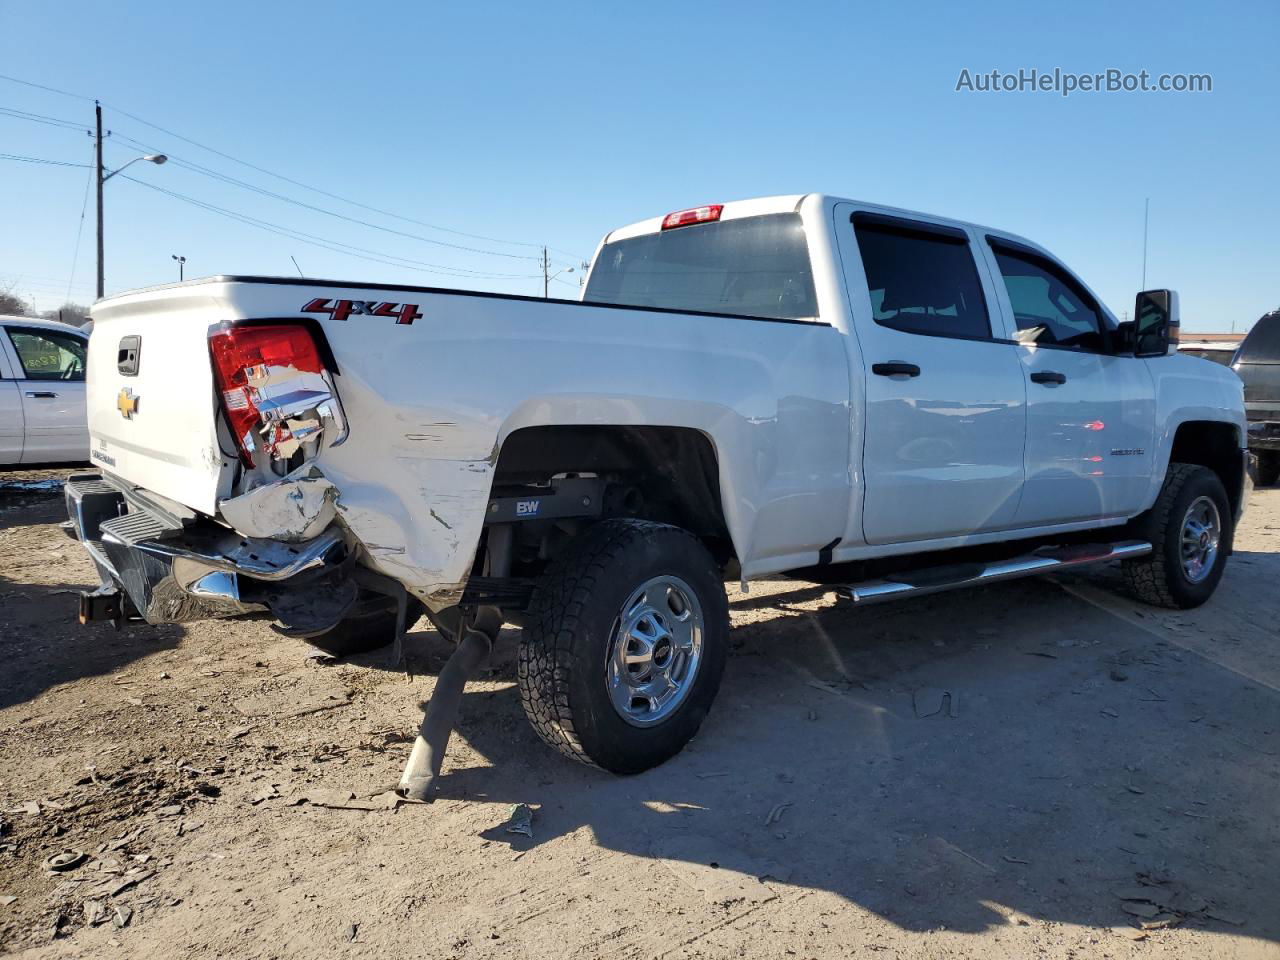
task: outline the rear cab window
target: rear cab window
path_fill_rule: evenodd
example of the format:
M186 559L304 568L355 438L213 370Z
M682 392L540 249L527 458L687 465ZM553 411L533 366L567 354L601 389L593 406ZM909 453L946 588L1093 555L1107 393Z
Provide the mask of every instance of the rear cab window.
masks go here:
M792 320L818 318L818 309L807 243L800 213L781 213L731 219L679 227L604 244L593 265L583 298L583 302L729 314L755 318Z
M971 339L991 339L991 329L988 310L968 238L961 230L868 214L854 214L853 221L858 248L866 276L876 324L913 334Z

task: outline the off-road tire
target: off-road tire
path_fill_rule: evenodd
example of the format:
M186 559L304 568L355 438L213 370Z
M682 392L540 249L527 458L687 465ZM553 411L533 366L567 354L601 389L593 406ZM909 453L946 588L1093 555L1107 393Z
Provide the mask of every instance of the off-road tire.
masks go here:
M698 730L718 690L724 668L728 642L728 606L721 571L701 541L678 527L642 520L618 519L599 522L580 535L548 568L536 587L519 646L518 681L524 711L540 738L569 758L619 774L635 774L655 766L677 754ZM654 726L631 726L614 708L606 688L607 662L617 620L630 594L654 576L677 576L693 590L703 613L702 659L687 696L672 714Z
M1263 451L1256 454L1256 462L1255 483L1259 486L1273 486L1280 480L1280 451Z
M349 616L324 633L308 638L306 642L336 657L345 657L375 650L394 642L396 629L396 602L385 595L362 591ZM412 627L423 614L424 608L417 599L410 598L408 604L406 630Z
M1187 609L1200 606L1213 594L1222 576L1231 547L1233 532L1233 515L1223 484L1211 469L1199 465L1171 463L1162 489L1153 508L1133 524L1133 534L1150 542L1154 550L1147 557L1123 562L1122 567L1130 592L1145 603L1155 606L1177 609ZM1212 498L1218 510L1222 528L1217 555L1210 574L1199 583L1190 582L1183 569L1180 540L1183 520L1190 505L1202 495Z

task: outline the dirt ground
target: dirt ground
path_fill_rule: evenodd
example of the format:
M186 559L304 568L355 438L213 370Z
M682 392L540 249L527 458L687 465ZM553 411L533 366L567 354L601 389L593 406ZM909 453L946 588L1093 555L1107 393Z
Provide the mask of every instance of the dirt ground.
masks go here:
M1221 590L1207 607L1182 614L1146 608L1117 594L1113 569L852 610L815 585L778 581L731 594L733 650L717 705L684 754L655 771L625 780L576 766L541 745L522 716L514 683L514 632L506 632L485 679L469 686L437 803L394 807L378 794L395 781L447 647L422 621L408 645L413 677L393 668L389 650L345 662L308 659L309 648L255 623L204 623L181 627L77 626L75 592L96 582L81 549L62 535L56 491L15 487L49 475L0 474L0 949L25 957L267 958L288 957L981 957L985 958L1280 957L1280 488L1255 491ZM514 803L534 807L532 840L503 830ZM52 872L47 858L80 852L80 865Z

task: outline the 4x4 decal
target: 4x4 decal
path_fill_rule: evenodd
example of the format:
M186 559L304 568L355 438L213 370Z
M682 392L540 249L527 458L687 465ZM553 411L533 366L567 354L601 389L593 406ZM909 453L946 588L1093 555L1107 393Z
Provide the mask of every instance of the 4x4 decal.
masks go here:
M342 299L332 301L327 298L315 298L306 303L302 309L303 313L328 313L336 320L346 321L350 316L396 317L396 324L410 325L414 320L422 317L417 304L370 301L357 301Z

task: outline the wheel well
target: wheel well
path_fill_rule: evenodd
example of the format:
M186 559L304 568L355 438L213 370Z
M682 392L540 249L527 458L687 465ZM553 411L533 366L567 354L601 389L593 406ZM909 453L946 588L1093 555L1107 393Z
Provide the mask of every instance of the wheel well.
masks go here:
M1226 490L1233 514L1238 512L1243 489L1244 465L1238 431L1233 424L1209 421L1193 421L1180 424L1175 435L1169 462L1196 464L1210 468L1218 475Z
M515 431L503 442L495 468L494 497L506 489L526 488L566 475L596 475L605 481L604 503L597 518L632 517L674 524L698 536L722 566L735 558L722 507L717 456L708 436L695 429L677 427L592 425L531 427ZM536 539L538 560L545 560L555 553L556 544L577 533L584 521L527 521L515 524L517 556L524 555L524 572L529 572L531 540Z

